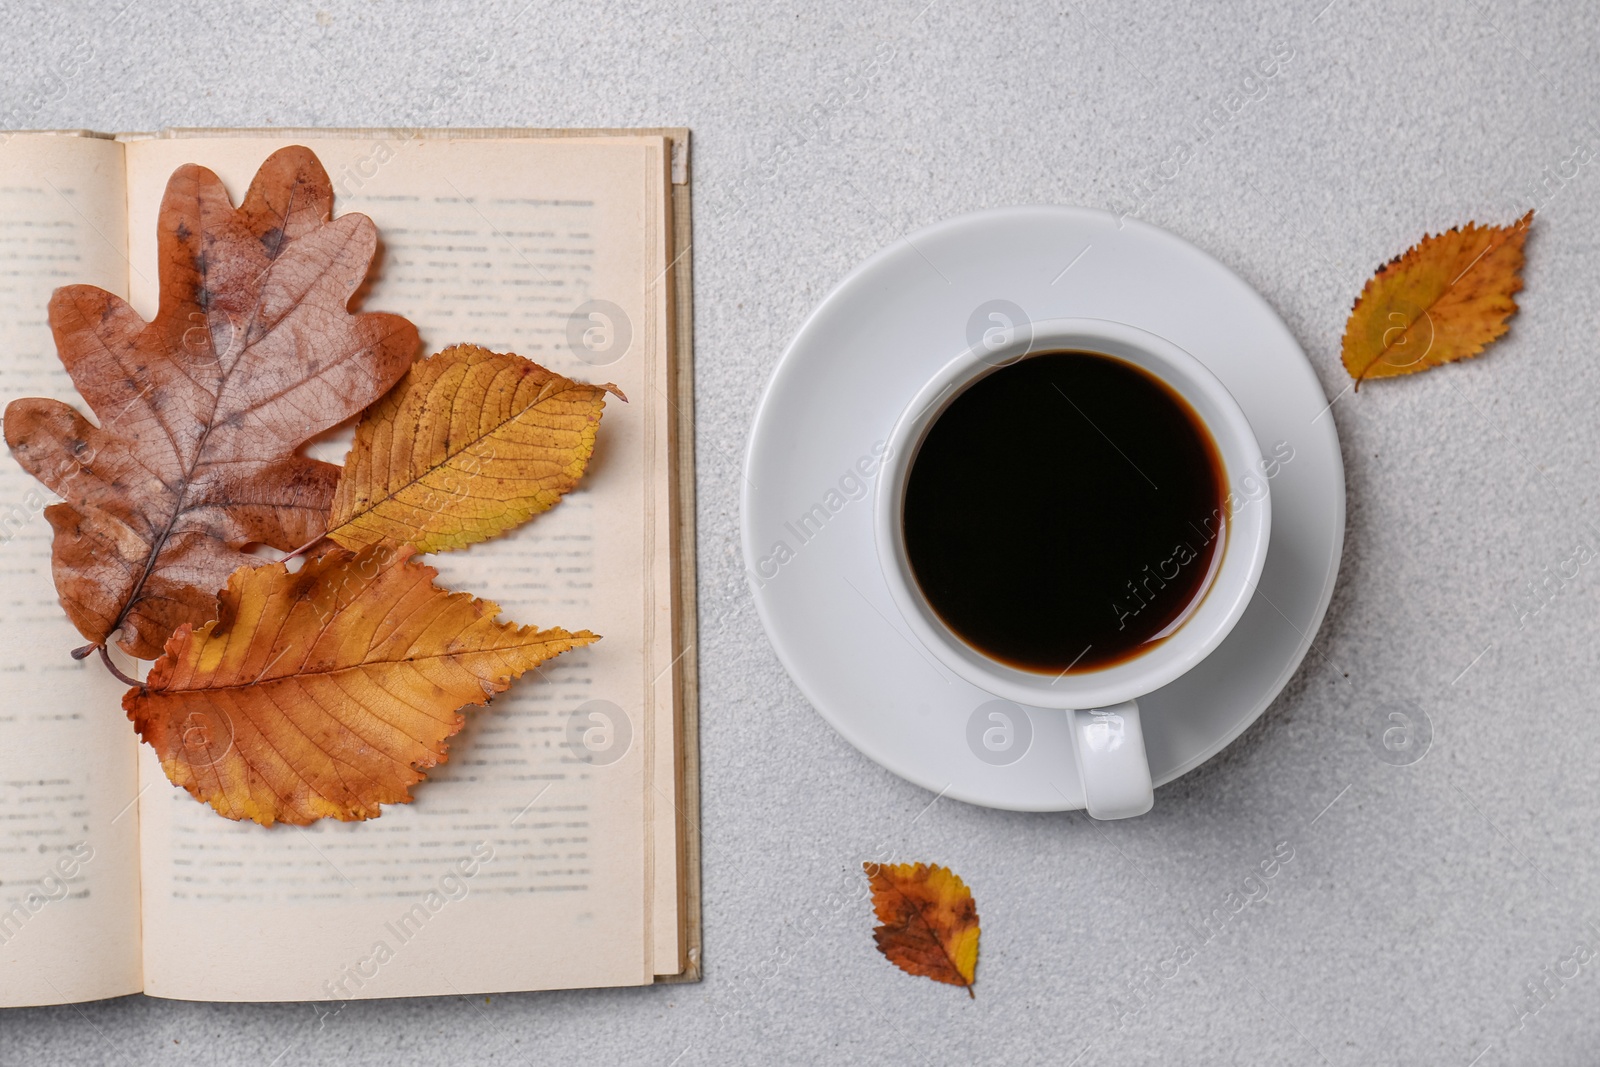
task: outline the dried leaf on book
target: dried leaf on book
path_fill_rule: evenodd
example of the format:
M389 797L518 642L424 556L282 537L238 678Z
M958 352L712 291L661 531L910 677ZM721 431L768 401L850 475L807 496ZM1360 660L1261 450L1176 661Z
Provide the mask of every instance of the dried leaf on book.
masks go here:
M159 213L160 302L155 319L146 324L122 298L86 285L56 291L49 311L60 357L99 424L55 399L18 399L5 412L4 433L19 463L65 499L50 508L56 588L69 617L110 669L132 685L122 705L172 781L228 818L306 824L324 817L357 820L377 817L385 803L405 803L426 769L444 761L466 705L484 704L528 669L598 636L498 622L496 604L435 586L436 571L411 559L412 551L460 548L505 531L553 505L578 482L592 454L605 394L617 389L574 382L518 357L460 345L413 367L419 333L403 317L349 311L376 253L376 227L361 214L332 219L333 189L316 155L297 145L269 156L236 210L215 173L190 164L172 174ZM347 469L299 455L309 439L365 411ZM285 561L265 566L246 549L263 544L297 555L328 543L339 543L293 572ZM120 672L105 647L114 636L127 653L156 661L142 685Z
M386 538L427 552L463 548L505 532L552 507L579 481L591 456L607 392L622 396L613 385L595 386L565 378L519 356L461 344L415 364L398 386L363 416L334 497L328 537L347 548L359 548Z
M410 558L411 549L379 544L355 553L336 548L307 562L296 574L282 564L237 569L220 598L220 617L197 628L185 622L172 637L143 687L130 690L122 702L141 737L155 748L168 778L230 819L306 824L323 817L356 820L377 817L382 804L410 802L409 787L447 757L447 740L463 726L462 706L485 704L514 678L564 651L599 640L588 631L542 630L497 621L498 605L434 585L437 571Z
M378 237L370 219L355 213L331 220L332 190L326 173L309 148L284 148L265 160L237 211L215 173L191 164L174 171L161 204L158 232L160 299L155 319L146 324L124 299L89 285L68 286L54 292L48 313L61 360L100 425L60 401L35 398L12 401L3 419L6 440L22 465L64 499L45 511L54 529L53 567L59 598L73 623L92 645L102 647L120 629L119 646L136 657L154 659L175 628L202 623L214 614L217 592L236 568L252 560L243 550L255 542L290 551L322 534L340 468L296 454L309 439L358 413L400 379L416 354L419 334L411 323L397 315L352 313L346 306L367 275Z

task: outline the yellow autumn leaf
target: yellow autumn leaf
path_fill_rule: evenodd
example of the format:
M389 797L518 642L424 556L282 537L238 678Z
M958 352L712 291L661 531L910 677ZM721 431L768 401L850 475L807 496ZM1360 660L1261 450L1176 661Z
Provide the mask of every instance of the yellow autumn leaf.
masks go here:
M1518 309L1513 295L1523 287L1520 272L1524 262L1524 244L1533 213L1529 212L1510 227L1469 225L1430 236L1380 268L1368 282L1351 311L1343 338L1341 358L1358 387L1366 379L1410 374L1476 355L1508 330L1507 321Z
M129 690L122 703L140 736L154 748L169 779L228 818L304 825L324 817L357 820L378 817L382 804L410 802L410 787L447 756L447 742L465 723L459 708L486 702L519 675L564 651L599 640L588 631L542 630L497 621L498 605L434 585L435 569L410 559L411 549L378 544L355 554L335 547L291 574L283 563L237 569L220 595L217 618L198 628L180 625L141 687Z
M567 379L515 354L495 353L477 346L458 344L412 366L403 380L363 416L334 496L327 537L352 550L387 539L428 552L463 548L505 532L555 505L579 481L591 456L607 391L625 399L613 385L596 386Z
M971 997L978 955L980 928L975 902L961 878L945 867L925 864L880 865L869 862L862 864L869 880L874 908L881 925L874 930L874 938L881 953L906 973L965 987Z

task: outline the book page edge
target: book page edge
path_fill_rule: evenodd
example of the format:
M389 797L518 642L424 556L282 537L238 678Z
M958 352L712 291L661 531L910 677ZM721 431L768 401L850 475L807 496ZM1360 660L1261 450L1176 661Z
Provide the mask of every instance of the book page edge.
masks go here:
M678 718L677 734L680 811L683 822L679 833L681 955L679 973L656 975L656 984L696 983L703 978L699 733L695 503L692 265L693 239L689 182L675 183L672 188L674 278L671 384L675 402L674 446L676 467L672 506L675 512L675 648L682 650L674 670ZM682 137L687 160L687 129L671 131ZM675 147L673 168L677 170L678 153Z

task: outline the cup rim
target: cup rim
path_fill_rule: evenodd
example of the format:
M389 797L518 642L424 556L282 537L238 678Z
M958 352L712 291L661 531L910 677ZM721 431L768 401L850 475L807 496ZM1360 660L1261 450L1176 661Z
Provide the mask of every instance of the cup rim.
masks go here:
M1246 416L1222 382L1196 358L1166 338L1124 323L1094 318L1057 318L1022 324L1002 346L973 345L948 362L918 391L896 421L874 495L874 533L881 572L900 614L919 642L950 671L989 693L1027 706L1062 709L1088 709L1123 703L1158 689L1190 670L1221 644L1251 601L1265 564L1270 530L1270 500L1260 446ZM984 654L951 630L925 601L912 575L904 546L902 511L906 481L926 432L956 397L981 378L1032 355L1061 350L1089 351L1130 362L1158 377L1188 402L1211 436L1224 465L1226 520L1221 562L1198 607L1178 629L1152 648L1111 665L1056 676L1012 667ZM1254 483L1262 487L1259 496L1240 495L1237 488Z

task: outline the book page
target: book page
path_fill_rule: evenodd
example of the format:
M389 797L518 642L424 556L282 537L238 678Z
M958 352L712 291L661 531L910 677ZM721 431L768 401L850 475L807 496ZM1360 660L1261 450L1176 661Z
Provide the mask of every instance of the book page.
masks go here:
M450 759L413 790L416 800L367 823L265 828L228 822L168 783L148 750L141 767L143 855L146 991L153 995L206 1000L322 1000L332 1005L358 998L646 983L655 975L655 924L676 928L676 914L658 915L654 819L672 784L656 781L657 723L671 720L666 484L665 322L652 293L665 273L666 145L661 137L550 140L422 139L395 136L308 139L335 183L336 213L362 211L380 228L382 253L360 307L403 314L419 325L425 354L463 341L522 354L567 375L618 384L631 402L608 401L588 475L562 503L513 533L465 551L431 556L444 584L495 600L518 623L594 630L604 640L543 665L486 708L467 709L467 727L451 741ZM182 162L202 163L220 175L237 203L261 163L285 138L203 137L129 142L130 257L153 263L155 217L166 178ZM154 312L155 279L133 278L133 303L146 317ZM315 447L318 457L341 463L346 439Z
M68 652L85 643L58 605L51 575L51 527L42 512L58 499L7 455L0 459L0 672L7 700L0 710L0 1007L81 1001L133 993L141 989L136 751L137 740L119 702L125 690L95 659L74 662ZM126 296L127 276L123 146L111 140L69 135L0 134L0 403L35 395L67 401L88 414L57 357L47 318L47 303L55 287L82 282Z

